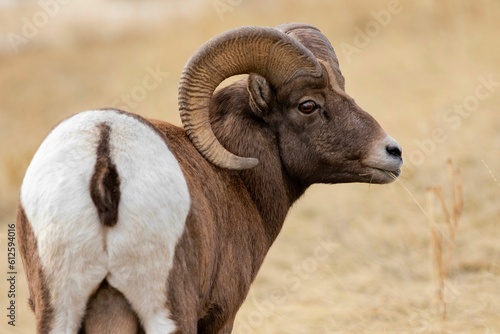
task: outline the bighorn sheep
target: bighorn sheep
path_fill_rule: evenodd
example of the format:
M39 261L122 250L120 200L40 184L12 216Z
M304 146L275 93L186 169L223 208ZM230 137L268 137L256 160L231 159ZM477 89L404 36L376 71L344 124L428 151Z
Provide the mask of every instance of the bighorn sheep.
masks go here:
M267 252L280 231L289 208L311 184L351 182L389 183L399 175L402 162L400 146L344 92L344 82L334 50L325 36L315 27L297 23L271 27L243 27L223 34L207 42L188 62L182 74L179 91L179 109L184 128L113 109L86 111L64 120L51 131L34 156L22 184L17 223L20 247L39 333L137 333L231 333L234 319ZM217 86L229 76L248 73L249 77L213 93Z

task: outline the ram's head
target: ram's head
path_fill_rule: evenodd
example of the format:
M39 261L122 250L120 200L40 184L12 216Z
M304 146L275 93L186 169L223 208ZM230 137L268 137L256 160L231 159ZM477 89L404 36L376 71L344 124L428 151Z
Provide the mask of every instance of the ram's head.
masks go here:
M226 150L215 137L209 121L209 102L216 87L225 79L234 75L248 73L249 104L254 114L275 131L282 163L291 177L301 180L304 184L354 182L389 183L398 176L402 165L401 148L395 140L388 136L374 118L360 108L344 90L344 82L334 50L326 37L316 28L309 25L292 23L275 28L245 27L228 32L209 41L190 59L183 73L179 90L179 107L186 132L197 149L207 160L220 167L238 170L253 168L259 163L254 157L239 157Z

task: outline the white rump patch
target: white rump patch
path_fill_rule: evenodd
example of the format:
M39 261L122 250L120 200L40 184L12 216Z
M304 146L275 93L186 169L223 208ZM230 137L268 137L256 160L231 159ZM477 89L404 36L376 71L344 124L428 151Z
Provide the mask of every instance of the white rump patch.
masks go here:
M130 115L113 110L82 112L60 123L46 138L36 153L27 171L21 190L21 202L37 239L41 262L49 289L54 313L53 333L63 333L76 332L84 314L87 300L103 279L124 294L134 309L148 333L172 333L176 326L169 317L169 310L165 308L167 297L167 278L173 263L175 247L183 232L190 205L190 196L184 176L176 159L163 140L151 127ZM90 196L89 188L96 161L96 150L100 137L99 126L103 122L111 128L109 145L111 158L116 166L120 180L120 199L117 224L112 227L102 226Z

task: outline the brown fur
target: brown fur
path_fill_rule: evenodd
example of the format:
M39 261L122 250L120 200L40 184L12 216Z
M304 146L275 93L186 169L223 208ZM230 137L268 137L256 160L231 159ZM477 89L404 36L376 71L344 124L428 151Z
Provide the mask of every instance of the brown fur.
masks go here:
M36 238L21 204L19 203L17 215L17 226L16 226L21 255L27 278L30 295L29 304L36 316L37 329L37 333L49 333L53 317L53 310L50 304L50 293L47 286L45 277L41 265L38 251Z
M232 324L237 310L243 301L270 245L264 223L243 182L235 172L219 170L200 156L182 130L166 123L156 122L157 126L166 134L171 150L176 153L190 189L192 204L185 231L176 249L174 264L169 277L169 299L172 316L179 328L179 333L216 333L225 326ZM239 199L232 201L228 198Z

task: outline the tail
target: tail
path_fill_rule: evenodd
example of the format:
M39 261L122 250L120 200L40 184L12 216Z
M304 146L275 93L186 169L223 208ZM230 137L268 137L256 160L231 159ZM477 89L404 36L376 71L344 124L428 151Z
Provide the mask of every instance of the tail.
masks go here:
M104 280L98 290L89 300L85 317L83 321L83 333L91 334L98 333L107 334L111 333L130 334L145 333L139 323L137 316L126 299L123 294L111 286Z
M82 325L83 333L118 333L129 334L144 333L141 327L137 316L123 294L120 291L109 285L105 279L99 287L94 295L88 301L86 313ZM97 211L100 222L105 226L111 227L117 224L118 218L118 208L120 200L120 179L116 166L112 160L110 153L110 141L111 127L106 123L99 124L100 136L96 154L97 156L93 174L90 183L90 194Z
M100 134L100 140L97 149L97 158L93 174L90 185L90 194L93 202L97 209L99 218L102 224L110 227L115 225L118 220L118 207L120 199L120 181L117 169L111 158L109 145L111 129L109 125L105 123L99 124Z

